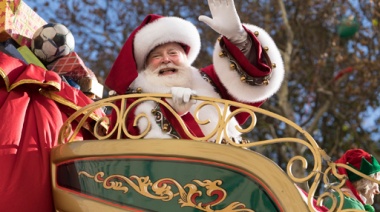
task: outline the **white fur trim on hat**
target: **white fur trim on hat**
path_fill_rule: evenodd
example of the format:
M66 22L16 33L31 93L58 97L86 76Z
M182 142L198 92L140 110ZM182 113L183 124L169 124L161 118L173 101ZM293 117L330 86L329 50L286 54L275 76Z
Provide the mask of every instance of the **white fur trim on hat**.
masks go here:
M200 40L200 36L198 31L196 27L190 22L178 17L162 17L148 24L136 33L134 40L134 54L138 70L140 70L144 67L144 63L148 54L157 46L163 44L170 42L178 42L186 45L190 47L188 54L188 60L190 64L194 62L199 53L201 44Z

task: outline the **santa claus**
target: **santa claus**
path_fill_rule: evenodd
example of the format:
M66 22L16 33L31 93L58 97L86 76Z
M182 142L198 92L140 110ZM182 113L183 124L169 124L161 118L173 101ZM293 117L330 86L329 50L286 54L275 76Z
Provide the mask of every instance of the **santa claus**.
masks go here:
M208 2L212 17L199 16L199 19L221 35L215 45L213 56L213 65L200 69L191 66L200 51L200 36L195 26L190 22L177 17L164 17L152 14L147 16L140 26L135 29L125 43L112 68L105 82L108 87L120 94L137 92L154 93L167 93L172 94L172 99L166 100L182 118L191 133L196 136L202 136L207 135L215 129L219 120L218 111L210 105L205 107L195 113L195 109L201 102L192 100L191 96L197 95L236 101L255 106L259 106L280 88L284 75L284 71L282 59L278 49L269 34L259 27L249 24L242 24L235 8L233 0ZM155 102L148 101L141 104L135 109L134 114L144 113L149 115L149 120L140 118L137 128L127 123L129 133L138 134L148 128L148 121L153 125L145 138L188 138L171 114L163 107ZM244 123L247 119L247 114L241 113L229 122L227 132L228 136L239 140L240 133L236 130L236 126ZM200 125L195 122L194 114L203 120L209 120L208 124ZM157 120L156 114L152 110L164 115L161 120ZM127 120L135 120L130 115ZM164 128L162 123L168 123Z

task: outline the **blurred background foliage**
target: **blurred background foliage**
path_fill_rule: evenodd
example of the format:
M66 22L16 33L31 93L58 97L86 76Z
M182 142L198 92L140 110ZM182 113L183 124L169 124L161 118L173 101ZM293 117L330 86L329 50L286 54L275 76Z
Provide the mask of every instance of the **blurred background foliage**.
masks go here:
M335 160L347 149L356 147L363 148L380 158L379 143L379 76L380 66L379 37L380 1L328 0L236 0L235 3L242 22L254 24L265 29L272 35L282 54L287 72L285 81L280 91L263 105L264 108L290 119L310 133L321 147ZM130 33L150 13L182 17L194 23L201 34L203 48L194 66L202 67L211 63L211 53L218 34L196 19L202 14L210 15L206 0L185 0L179 1L157 0L24 0L47 21L61 23L67 26L75 36L76 46L75 50L82 58L86 65L96 73L102 84L120 49ZM275 121L263 117L254 132L247 135L252 141L279 137L294 136L296 131ZM266 146L256 150L273 158L284 168L292 155L308 155L307 149L297 145L290 144L286 146ZM302 175L303 171L295 166L295 171Z

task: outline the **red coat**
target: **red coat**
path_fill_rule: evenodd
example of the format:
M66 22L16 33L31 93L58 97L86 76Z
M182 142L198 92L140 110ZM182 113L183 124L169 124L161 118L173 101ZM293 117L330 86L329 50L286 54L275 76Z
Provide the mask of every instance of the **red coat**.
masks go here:
M224 39L224 42L228 51L235 58L237 63L241 65L248 74L255 77L262 77L271 73L271 67L262 59L266 53L262 49L258 40L252 33L248 31L253 43L252 51L254 51L257 58L255 58L255 64L252 64L249 59L245 57L243 53L233 44L228 39ZM211 65L199 70L208 76L216 88L218 94L222 99L245 103L249 105L259 107L267 100L265 99L249 103L238 100L230 94L228 89L233 89L227 87L228 84L223 84L215 69L214 65ZM195 121L194 117L189 113L181 117L189 130L194 136L200 137L204 136L199 126ZM170 112L166 108L161 106L161 110L166 119L170 122L172 126L181 138L185 139L189 138L184 132L181 126ZM133 135L140 135L139 128L133 125L135 117L135 112L133 109L127 117L127 128L129 133ZM249 117L249 113L240 113L235 116L239 124L243 124ZM111 115L111 126L111 130L116 119L114 111ZM135 100L129 99L127 103L127 107ZM282 80L278 80L277 85L278 87ZM232 112L237 108L231 107ZM225 70L225 72L231 72L231 70ZM241 92L251 92L246 90L245 90ZM217 61L214 58L214 62L218 62L219 58ZM279 75L283 75L280 71ZM227 69L230 69L227 64Z
M222 99L235 101L240 102L234 98L230 95L226 89L219 80L219 79L214 70L214 68L212 65L200 70L203 72L210 78L218 90L218 92ZM166 107L160 106L161 111L165 117L171 124L171 125L179 135L182 139L190 139L186 134L177 120L173 115ZM187 113L181 117L187 128L194 136L200 137L204 136L199 126L196 122L192 114L191 113ZM128 131L131 135L140 135L140 132L137 126L133 126L135 118L135 111L136 107L131 110L126 119L126 123ZM235 116L240 125L241 124L245 123L249 117L249 113L240 113ZM113 111L111 115L111 124L110 129L113 129L115 120L117 120L116 113ZM264 101L252 103L249 104L247 102L246 104L257 107L261 106ZM127 103L127 107L133 103L137 99L128 99ZM237 108L232 107L231 110L235 110Z

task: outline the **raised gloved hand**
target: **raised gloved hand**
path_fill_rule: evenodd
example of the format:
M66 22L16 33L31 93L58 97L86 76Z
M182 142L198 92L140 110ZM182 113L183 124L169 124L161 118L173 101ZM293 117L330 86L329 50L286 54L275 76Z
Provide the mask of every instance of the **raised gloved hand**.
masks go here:
M196 93L195 91L190 89L191 88L177 87L172 87L171 89L172 99L173 103L172 106L180 116L188 112L191 106L196 103L196 100L192 100L191 97L192 95L196 95Z
M209 7L211 12L212 18L203 15L199 16L198 20L203 22L209 26L218 33L227 37L231 42L235 43L239 43L246 40L247 34L243 28L241 22L234 5L234 0L208 0Z

